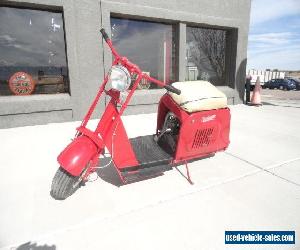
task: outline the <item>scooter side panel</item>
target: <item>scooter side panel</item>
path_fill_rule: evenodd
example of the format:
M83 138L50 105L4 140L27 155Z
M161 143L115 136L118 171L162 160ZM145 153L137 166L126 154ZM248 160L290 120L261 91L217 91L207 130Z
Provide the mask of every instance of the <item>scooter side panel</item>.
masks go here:
M113 157L113 161L114 161L116 167L120 169L123 168L139 165L134 152L131 145L124 127L122 122L120 122L115 132L112 130L107 133L112 135L111 136L107 136L105 140L105 143L109 151Z
M139 165L132 147L121 119L120 118L117 122L116 118L119 114L117 109L111 101L107 107L105 112L102 117L97 129L96 128L97 133L100 133L103 139L105 144L109 151L112 156L115 165L118 169Z
M174 113L179 120L181 126L178 138L176 152L174 158L174 162L179 162L185 160L207 156L221 150L225 150L229 144L230 120L230 112L229 108L188 113L180 108L167 93L161 99L158 110L157 129L159 131L162 127L166 113L170 111Z
M230 111L227 107L223 109L204 111L193 113L184 121L182 121L176 153L175 158L176 162L177 161L199 157L205 156L227 148L229 144L230 120Z

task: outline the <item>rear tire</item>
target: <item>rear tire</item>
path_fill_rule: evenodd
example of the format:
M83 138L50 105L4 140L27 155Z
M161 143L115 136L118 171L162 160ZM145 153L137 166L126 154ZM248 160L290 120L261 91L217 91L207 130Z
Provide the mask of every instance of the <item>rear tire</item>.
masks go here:
M83 182L81 176L73 176L61 167L59 167L53 179L50 193L53 198L57 200L63 200L65 199L74 193L81 186Z

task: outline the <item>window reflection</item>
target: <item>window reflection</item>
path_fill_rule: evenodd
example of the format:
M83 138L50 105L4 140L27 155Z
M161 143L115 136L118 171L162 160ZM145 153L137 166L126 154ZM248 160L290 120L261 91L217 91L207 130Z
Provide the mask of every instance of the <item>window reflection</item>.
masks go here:
M174 25L153 22L132 20L117 18L111 18L112 36L112 40L119 53L125 56L134 63L138 65L142 70L152 77L156 78L169 84L175 81L175 48L174 35L175 29ZM144 81L140 84L139 89L154 88L158 88L155 84L151 84Z
M27 94L44 94L63 93L69 91L68 74L65 46L63 18L62 13L29 9L5 7L0 7L0 95L17 95L27 91ZM25 89L34 81L34 91L30 93Z
M225 80L225 61L226 35L226 31L222 30L209 29L205 28L187 27L187 40L186 38L187 44L186 58L187 60L186 79L191 81L196 80L206 80L212 82L215 86L226 85Z

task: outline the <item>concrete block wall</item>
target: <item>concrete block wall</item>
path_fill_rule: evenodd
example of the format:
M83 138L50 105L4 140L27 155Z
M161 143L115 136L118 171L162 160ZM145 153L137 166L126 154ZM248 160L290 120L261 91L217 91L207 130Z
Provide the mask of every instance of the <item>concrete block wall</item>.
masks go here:
M244 80L245 76L250 8L251 0L189 0L181 1L167 0L163 1L157 0L113 0L109 1L99 0L14 0L10 1L1 1L0 6L18 6L32 8L62 10L64 15L65 33L70 83L70 94L18 96L0 96L0 128L4 128L53 122L59 122L82 119L111 63L111 56L109 51L103 43L99 30L100 27L104 27L110 35L110 15L145 20L161 21L176 24L178 32L178 80L185 80L185 54L186 26L190 25L202 27L217 27L224 28L229 31L226 43L227 47L226 69L229 73L227 78L228 86L220 87L227 95L231 104L241 103L244 95ZM158 101L164 90L152 90L150 91L137 91L126 114L155 112ZM93 117L97 118L106 105L103 99Z

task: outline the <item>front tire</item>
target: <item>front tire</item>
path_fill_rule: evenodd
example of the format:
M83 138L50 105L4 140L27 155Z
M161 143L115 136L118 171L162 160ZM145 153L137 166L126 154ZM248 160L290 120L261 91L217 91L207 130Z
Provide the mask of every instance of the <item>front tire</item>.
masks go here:
M53 198L57 200L63 200L75 193L77 189L83 184L82 175L78 176L73 176L61 167L59 167L53 179L50 193Z

